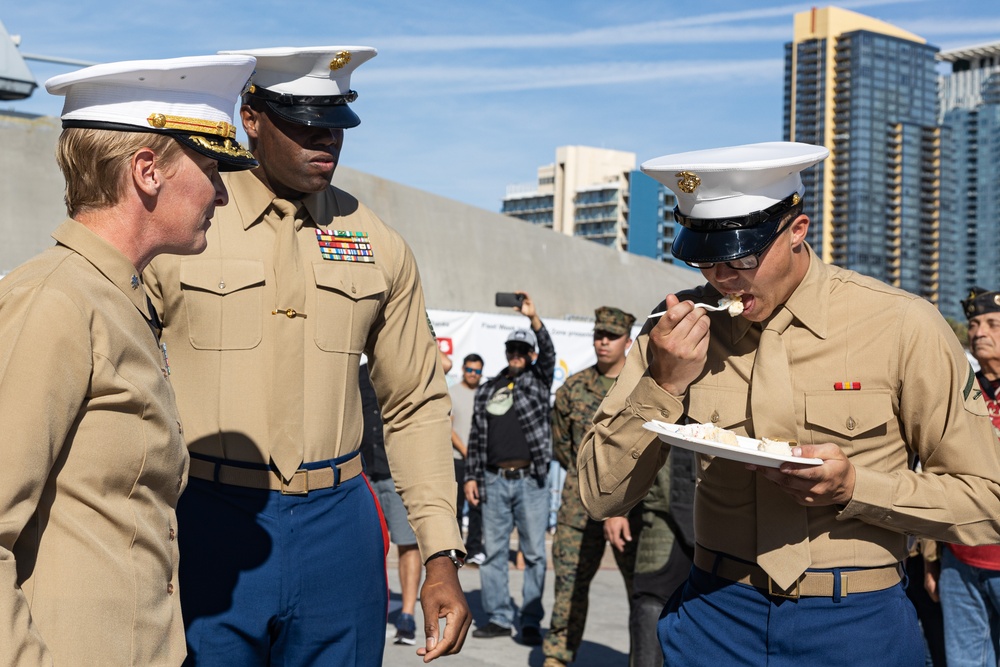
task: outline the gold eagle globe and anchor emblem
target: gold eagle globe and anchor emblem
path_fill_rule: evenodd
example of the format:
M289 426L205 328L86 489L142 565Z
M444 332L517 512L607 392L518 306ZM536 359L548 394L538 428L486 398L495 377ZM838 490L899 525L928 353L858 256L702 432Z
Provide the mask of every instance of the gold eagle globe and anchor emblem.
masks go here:
M679 189L686 194L690 194L694 192L701 183L701 179L695 173L687 171L676 172L675 176L679 179L677 183Z
M340 51L334 55L333 59L329 62L329 69L333 71L341 69L351 61L351 55L349 51Z

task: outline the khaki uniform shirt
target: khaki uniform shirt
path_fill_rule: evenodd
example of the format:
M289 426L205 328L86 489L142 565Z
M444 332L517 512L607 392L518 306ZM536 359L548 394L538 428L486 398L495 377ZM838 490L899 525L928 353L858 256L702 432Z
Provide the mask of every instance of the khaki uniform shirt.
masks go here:
M274 373L275 327L290 323L284 314L271 315L277 306L274 279L274 230L267 220L274 195L249 171L223 175L230 193L229 205L219 208L208 234L208 250L195 257L159 256L146 270L146 283L161 318L187 441L190 451L235 461L269 463L269 406L275 394L303 382L304 459L307 463L346 455L359 449L363 428L358 372L361 354L365 352L385 423L385 442L392 476L405 504L424 559L441 550L464 548L455 518L456 484L450 450L450 401L435 342L429 330L417 266L410 250L401 237L349 194L332 187L304 199L308 219L296 235L306 292L301 341L296 352L302 356L303 373ZM323 260L315 231L316 227L368 233L373 252L374 263Z
M969 545L1000 541L1000 461L982 399L972 388L975 379L960 345L944 320L927 301L855 273L821 263L810 250L810 265L806 276L785 304L796 319L782 336L789 358L799 444L833 443L841 447L856 468L854 498L846 505L808 509L812 568L883 566L906 556L906 532ZM650 486L669 449L641 425L648 420L709 422L744 435L754 436L750 407L751 373L761 329L741 317L731 318L725 312L711 314L711 337L705 370L682 397L671 396L647 375L648 332L653 323L647 323L628 356L624 370L595 418L595 430L582 447L579 462L583 501L594 516L614 516L639 501ZM753 562L756 558L755 474L740 463L704 456L695 501L695 536L701 545ZM836 391L834 382L861 382L861 390ZM907 465L915 453L923 463L923 473L913 473Z
M0 663L22 665L179 665L186 653L177 582L176 502L185 484L188 459L164 359L153 330L146 296L128 259L81 224L69 219L52 234L59 243L0 280L0 419L4 457L0 469Z

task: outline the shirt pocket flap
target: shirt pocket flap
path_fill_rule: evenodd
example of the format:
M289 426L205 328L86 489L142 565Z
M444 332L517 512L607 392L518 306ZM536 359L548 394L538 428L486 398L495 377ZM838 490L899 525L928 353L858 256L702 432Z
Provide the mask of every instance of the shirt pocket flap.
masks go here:
M710 423L718 427L732 430L742 426L745 434L745 427L750 418L748 395L745 388L730 388L711 386L694 385L688 389L688 398L687 417L698 423Z
M859 437L885 424L894 418L890 392L885 390L865 390L835 391L826 390L805 393L805 421L807 425L837 434L847 439Z
M377 268L369 266L358 266L351 263L331 262L313 263L313 268L317 287L336 291L353 300L359 300L364 298L381 294L387 291L387 286L384 275Z
M184 286L224 296L265 282L264 265L261 260L239 259L230 259L223 261L216 259L185 259L180 262L179 282Z

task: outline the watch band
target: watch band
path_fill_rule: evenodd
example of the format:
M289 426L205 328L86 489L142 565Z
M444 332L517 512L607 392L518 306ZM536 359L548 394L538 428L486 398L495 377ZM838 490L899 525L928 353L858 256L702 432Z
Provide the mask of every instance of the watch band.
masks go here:
M430 556L425 563L439 557L446 557L450 559L457 569L464 566L466 554L463 552L453 549L447 550L440 551Z

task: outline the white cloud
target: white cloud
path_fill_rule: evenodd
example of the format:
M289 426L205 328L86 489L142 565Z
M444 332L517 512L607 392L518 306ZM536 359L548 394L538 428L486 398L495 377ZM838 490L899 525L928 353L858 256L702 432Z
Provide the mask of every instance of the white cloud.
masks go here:
M679 29L677 25L666 22L658 22L613 28L589 30L564 34L537 34L458 36L381 37L377 40L381 48L387 51L431 52L492 49L497 50L555 49L652 44L730 43L743 42L780 41L789 39L790 31L789 25L755 27L751 26L691 27Z
M932 34L936 36L965 35L991 35L995 37L1000 34L1000 18L994 17L978 17L974 19L965 18L961 19L922 19L904 22L906 29L921 36Z
M554 33L482 35L428 35L409 37L384 36L370 39L378 42L385 49L420 52L467 50L557 49L566 48L651 44L714 43L723 44L768 41L787 41L791 34L791 17L796 13L809 10L813 5L805 2L780 6L706 14L698 16L605 27L565 33ZM859 0L838 3L839 7L856 9L882 5L919 2L924 0ZM772 18L783 18L780 24L764 26L750 26L745 22Z
M774 80L782 75L784 64L782 59L741 60L595 63L514 68L465 67L409 68L387 68L369 71L366 76L366 88L374 94L412 94L416 90L426 91L428 81L432 80L435 94L503 92L524 90L578 87L610 86L649 81L668 81L692 84L710 84L724 82L740 82L746 84Z

